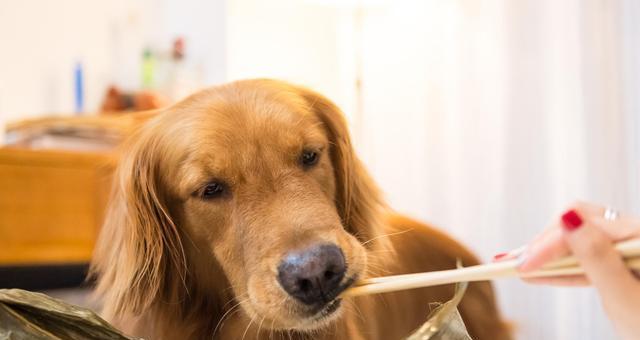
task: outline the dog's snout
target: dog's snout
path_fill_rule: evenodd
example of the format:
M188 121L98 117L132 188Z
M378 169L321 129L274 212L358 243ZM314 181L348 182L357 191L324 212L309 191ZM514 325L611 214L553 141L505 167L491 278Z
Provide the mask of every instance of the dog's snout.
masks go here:
M322 244L310 247L303 250L288 253L279 265L278 270L278 281L286 292L293 297L308 305L313 305L321 303L327 303L339 293L338 290L346 271L346 266L344 256L340 248L332 244Z

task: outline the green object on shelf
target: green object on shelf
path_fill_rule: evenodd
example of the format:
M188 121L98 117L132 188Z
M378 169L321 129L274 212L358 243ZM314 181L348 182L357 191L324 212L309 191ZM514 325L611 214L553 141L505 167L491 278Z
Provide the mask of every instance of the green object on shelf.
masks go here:
M154 55L150 49L146 49L143 54L142 67L142 88L146 89L150 89L154 87L154 76L156 65L156 61Z

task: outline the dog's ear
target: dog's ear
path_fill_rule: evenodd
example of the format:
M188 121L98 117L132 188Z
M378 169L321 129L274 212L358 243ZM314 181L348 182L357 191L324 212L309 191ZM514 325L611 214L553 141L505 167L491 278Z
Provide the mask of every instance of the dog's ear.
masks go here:
M390 243L384 235L383 223L385 206L378 188L373 181L357 156L352 145L346 120L343 113L335 104L325 97L313 91L302 88L297 88L313 111L322 122L327 132L330 142L330 154L335 173L336 187L336 204L340 215L347 230L354 235L366 246L372 248L390 248Z
M128 313L138 314L159 298L166 298L166 294L184 282L186 272L185 257L179 233L169 213L164 192L160 188L161 177L159 172L162 153L162 143L153 131L158 129L153 120L150 125L144 126L131 136L124 146L114 180L112 196L106 219L97 242L90 273L98 279L97 293L105 300L105 314L113 316ZM183 280L176 282L170 281L176 277Z

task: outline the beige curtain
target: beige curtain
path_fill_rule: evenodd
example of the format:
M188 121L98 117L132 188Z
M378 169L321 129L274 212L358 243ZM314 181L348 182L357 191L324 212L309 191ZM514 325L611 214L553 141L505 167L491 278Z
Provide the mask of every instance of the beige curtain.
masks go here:
M403 212L431 222L449 231L468 244L487 260L496 253L520 246L541 230L568 204L577 199L605 202L625 210L640 212L638 189L638 142L640 114L638 102L638 61L640 12L635 1L545 0L435 1L390 2L366 11L363 27L363 118L354 122L360 132L357 146L394 207ZM498 282L501 302L508 317L516 322L519 339L612 339L611 327L601 312L596 295L589 289L565 289L528 286L516 280Z

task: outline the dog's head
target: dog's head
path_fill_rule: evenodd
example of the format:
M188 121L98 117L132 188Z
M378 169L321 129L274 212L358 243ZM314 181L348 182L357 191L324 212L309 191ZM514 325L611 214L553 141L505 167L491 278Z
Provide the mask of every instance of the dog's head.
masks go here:
M249 317L277 329L313 329L326 324L341 314L339 294L366 273L368 248L385 246L379 220L382 207L377 191L354 154L342 113L332 102L312 91L273 80L249 80L228 84L198 93L155 117L130 138L119 166L114 195L92 266L99 276L99 287L112 313L139 312L159 301L170 301L173 293L220 295L229 295Z

